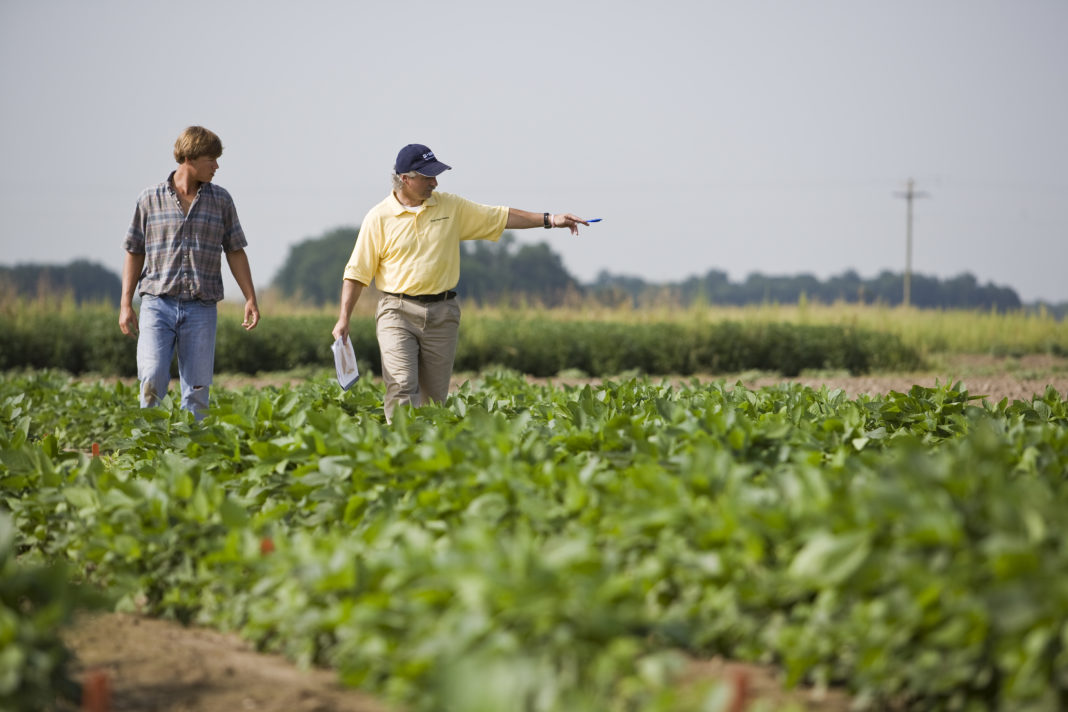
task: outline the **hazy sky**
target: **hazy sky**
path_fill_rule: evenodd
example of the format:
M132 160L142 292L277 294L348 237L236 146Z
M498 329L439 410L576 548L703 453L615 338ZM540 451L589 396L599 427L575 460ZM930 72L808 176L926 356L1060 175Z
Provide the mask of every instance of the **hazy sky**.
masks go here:
M1015 289L1024 300L1068 301L1068 3L1064 0L695 0L686 2L454 0L450 2L228 1L205 2L0 0L0 139L7 167L0 181L0 264L94 260L120 272L123 240L138 193L173 170L172 144L184 126L201 123L220 135L226 148L215 180L235 197L256 284L265 289L295 244L341 225L358 226L366 210L386 195L394 156L406 142L426 143L453 169L440 178L440 188L484 203L605 218L573 239L565 230L517 232L520 241L548 240L577 279L591 282L601 270L667 282L719 268L737 282L750 274L831 276L853 268L865 277L904 269L906 208L898 193L910 177L929 197L915 202L913 270L945 278L965 272ZM228 297L240 294L228 279Z

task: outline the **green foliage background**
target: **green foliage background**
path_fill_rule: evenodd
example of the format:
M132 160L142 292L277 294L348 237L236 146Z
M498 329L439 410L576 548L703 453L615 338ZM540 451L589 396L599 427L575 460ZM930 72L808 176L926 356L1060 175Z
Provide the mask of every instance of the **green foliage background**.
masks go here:
M482 304L502 304L533 303L548 307L559 306L570 296L578 295L583 289L567 271L560 256L552 250L546 242L517 246L514 235L507 231L498 242L474 241L461 243L461 279L456 291L467 300Z
M0 265L0 296L8 293L26 298L51 298L69 296L79 303L95 303L102 302L118 306L121 290L121 278L112 271L98 264L85 260L75 260L66 265L50 264L24 264L13 267Z
M505 232L497 242L475 241L461 243L461 281L455 290L464 298L481 303L499 303L534 302L546 306L557 306L567 295L578 293L581 289L577 282L567 271L560 257L545 243L517 246L513 233ZM271 284L288 300L317 306L336 305L339 297L343 270L358 237L358 229L350 227L341 227L328 232L321 237L308 239L292 247L286 261Z
M518 244L514 234L506 231L497 242L479 241L461 242L461 278L456 290L469 301L483 305L537 305L551 307L585 301L605 306L645 308L668 305L684 308L700 304L734 305L820 303L899 305L903 294L903 274L886 271L867 279L852 270L821 280L810 274L784 275L749 274L744 280L732 282L726 272L716 268L672 282L650 282L641 276L601 273L592 283L582 284L569 273L560 254L547 242ZM339 296L343 270L358 237L357 227L342 226L292 245L282 266L269 282L259 274L260 292L275 291L288 301L314 306L335 305ZM0 294L32 299L55 294L70 294L79 304L101 301L117 305L121 285L119 276L99 265L80 259L65 265L34 265L0 266ZM912 305L922 308L983 309L1010 312L1024 307L1013 288L980 282L968 272L947 279L921 274L911 275ZM1068 303L1029 305L1062 318L1068 311Z
M844 303L899 305L903 299L903 275L886 270L871 278L863 278L853 270L821 280L810 274L786 275L766 275L755 271L739 282L732 282L725 271L714 269L667 285L646 282L640 278L614 275L602 272L596 281L586 287L590 295L608 303L618 303L622 298L639 307L671 300L686 306L695 302L726 305L740 305L770 303L792 304L805 300L827 304ZM911 278L911 304L920 308L991 309L1002 311L1019 310L1023 305L1014 289L989 283L983 285L969 272L945 279L925 274L913 274ZM1060 313L1068 306L1061 304Z
M550 319L533 310L511 317L464 315L456 358L456 370L476 372L491 366L502 366L535 376L552 376L566 370L577 370L591 376L608 376L626 372L684 375L760 369L792 376L806 369L839 369L861 374L874 370L909 370L921 365L919 354L894 335L843 325L814 325L731 321L655 323ZM130 377L136 375L136 342L119 332L116 312L105 307L0 315L0 370L23 368L57 368L76 374L92 373ZM253 373L331 366L330 334L335 318L327 312L300 315L266 316L257 328L249 333L240 326L240 319L221 315L217 332L215 372ZM371 318L353 318L350 334L363 371L380 372L380 356Z
M358 229L353 227L339 227L316 238L310 238L292 246L285 262L273 279L272 285L287 299L318 305L333 304L339 300L343 270L350 257L358 235Z
M71 572L64 562L18 561L18 555L26 550L5 506L0 506L0 710L49 710L59 695L76 702L79 697L78 685L70 678L69 667L72 656L60 639L59 628L71 621L76 605L83 603L69 579ZM0 472L7 471L6 465L0 465Z

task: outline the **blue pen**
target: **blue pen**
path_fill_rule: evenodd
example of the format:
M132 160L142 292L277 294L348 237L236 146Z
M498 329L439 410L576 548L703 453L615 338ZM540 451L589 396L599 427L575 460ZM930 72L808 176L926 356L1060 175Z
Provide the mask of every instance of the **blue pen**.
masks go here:
M596 219L590 219L586 220L586 222L591 223L599 222L603 219L599 218L594 218Z

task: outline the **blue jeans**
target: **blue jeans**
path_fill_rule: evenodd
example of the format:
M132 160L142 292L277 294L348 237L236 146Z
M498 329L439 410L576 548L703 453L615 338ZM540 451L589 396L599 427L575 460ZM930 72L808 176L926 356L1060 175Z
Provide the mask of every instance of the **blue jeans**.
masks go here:
M140 403L142 407L154 407L166 395L170 378L170 367L176 346L181 389L181 406L192 412L198 422L206 415L209 403L209 392L213 376L217 315L217 308L214 302L180 300L174 297L143 295L139 319L139 336L137 344L138 377L140 384Z

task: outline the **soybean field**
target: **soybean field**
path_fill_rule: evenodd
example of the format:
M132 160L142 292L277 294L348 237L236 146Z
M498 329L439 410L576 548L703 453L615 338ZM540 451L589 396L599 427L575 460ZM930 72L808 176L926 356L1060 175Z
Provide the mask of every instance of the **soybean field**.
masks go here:
M137 410L135 386L120 380L77 380L58 370L8 371L0 382L0 703L36 710L82 694L60 632L74 611L94 606L238 633L260 650L280 653L299 664L327 667L343 684L403 710L738 710L737 693L721 679L694 677L695 666L716 658L775 667L787 687L843 690L857 709L1059 710L1068 703L1068 403L1054 387L1019 400L984 398L953 382L864 395L788 382L751 389L737 383L624 376L573 386L532 381L516 371L491 368L464 384L443 404L399 411L391 426L381 417L382 386L370 377L345 393L324 373L287 385L215 389L211 414L198 425L169 399L159 409ZM755 698L745 709L811 709L798 700L775 705Z

